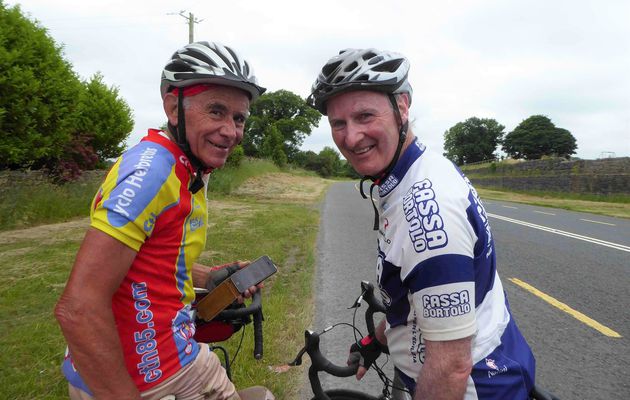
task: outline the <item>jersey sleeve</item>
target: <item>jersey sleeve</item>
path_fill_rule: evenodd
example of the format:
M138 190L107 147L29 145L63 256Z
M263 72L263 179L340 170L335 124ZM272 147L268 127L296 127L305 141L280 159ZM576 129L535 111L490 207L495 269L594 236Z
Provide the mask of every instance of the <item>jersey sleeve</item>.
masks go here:
M405 230L405 238L401 241L403 257L400 261L403 284L408 287L418 324L424 338L428 340L441 341L454 340L474 335L477 329L475 314L475 272L473 260L476 236L468 221L466 210L470 205L467 194L468 190L459 177L444 176L433 180L427 178L414 183L402 198ZM459 185L452 182L463 183ZM449 182L447 187L444 182Z
M91 226L104 232L137 251L151 234L157 219L164 210L177 203L179 195L179 181L175 175L175 160L172 154L160 145L150 142L142 142L121 156L111 169L93 201L91 211Z

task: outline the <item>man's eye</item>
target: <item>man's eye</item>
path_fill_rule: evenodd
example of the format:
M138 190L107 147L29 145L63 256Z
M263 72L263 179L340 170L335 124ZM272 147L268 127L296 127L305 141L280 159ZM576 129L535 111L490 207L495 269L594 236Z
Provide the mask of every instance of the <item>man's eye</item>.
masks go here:
M235 116L234 119L235 123L241 125L245 123L246 119L246 117L244 116Z
M372 116L372 114L370 113L360 113L358 117L359 121L365 121L369 120Z
M331 127L331 128L337 130L342 129L345 127L345 123L342 121L334 121L330 123Z

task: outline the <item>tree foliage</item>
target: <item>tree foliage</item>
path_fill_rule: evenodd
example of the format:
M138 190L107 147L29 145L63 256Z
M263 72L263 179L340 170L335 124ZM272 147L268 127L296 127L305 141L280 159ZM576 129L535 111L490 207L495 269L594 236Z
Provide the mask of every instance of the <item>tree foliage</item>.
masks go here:
M97 72L89 81L83 83L83 90L80 97L79 106L77 117L76 131L91 138L90 143L101 160L118 157L124 151L124 141L132 130L134 125L132 113L124 99L120 98L118 88L114 87L108 87L103 81L103 76Z
M248 118L245 130L243 147L247 156L272 158L275 153L277 158L282 158L275 147L279 147L286 157L287 161L293 162L304 140L318 124L321 117L320 113L308 106L302 98L288 90L279 90L275 92L265 93L252 104L250 110L252 115ZM270 135L275 137L268 139ZM268 146L274 145L273 149Z
M345 166L348 163L341 159L338 152L332 148L327 146L322 149L319 154L312 151L300 151L296 153L293 163L305 169L317 172L321 177L341 176L339 175L349 176Z
M0 168L38 167L52 159L56 159L60 157L66 145L71 140L74 117L81 86L69 63L63 59L60 48L47 34L46 30L24 16L18 5L10 8L0 1L0 83Z
M24 16L18 6L8 7L0 0L0 94L0 169L11 168L46 168L62 180L78 175L82 169L93 168L97 162L120 155L123 149L123 143L133 127L131 110L125 101L119 97L118 88L105 86L102 75L97 73L88 82L82 82L73 71L70 63L63 58L62 50L40 25Z
M512 158L519 159L523 158L529 160L542 158L544 156L553 156L569 158L571 154L574 154L577 148L576 140L568 130L556 127L549 118L543 115L534 115L522 121L512 132L507 134L503 142L503 151Z
M496 158L495 152L502 139L505 127L493 119L481 119L476 117L472 117L463 122L459 122L444 133L444 147L445 151L444 155L458 165L472 163L487 160L492 160Z

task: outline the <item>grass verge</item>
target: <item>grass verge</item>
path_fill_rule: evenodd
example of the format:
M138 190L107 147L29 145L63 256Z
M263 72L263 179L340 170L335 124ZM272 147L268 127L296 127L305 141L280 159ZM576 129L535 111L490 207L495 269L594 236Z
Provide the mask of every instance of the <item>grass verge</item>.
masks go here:
M263 359L258 361L253 358L253 330L251 325L246 328L242 347L233 367L233 378L239 388L261 383L270 388L279 400L296 398L302 382L302 369L292 369L285 373L278 373L270 367L284 364L296 354L303 344L303 330L311 324L313 301L312 285L315 261L314 252L319 222L317 205L328 183L320 178L279 173L249 180L231 195L209 194L209 225L206 250L200 257L201 262L211 265L221 264L238 259L253 259L263 254L269 255L279 267L278 273L268 280L263 293L265 353ZM87 217L62 224L44 225L28 229L0 233L0 300L0 366L0 399L67 399L67 387L60 370L65 344L53 315L53 307L65 284L73 260L88 223ZM242 336L239 332L224 343L233 357Z
M482 199L498 200L564 209L573 211L586 212L601 215L623 218L630 218L630 199L626 196L617 196L614 198L609 198L604 201L600 197L598 201L592 201L593 197L586 195L585 196L566 194L540 193L526 193L510 192L487 189L476 187L477 190Z

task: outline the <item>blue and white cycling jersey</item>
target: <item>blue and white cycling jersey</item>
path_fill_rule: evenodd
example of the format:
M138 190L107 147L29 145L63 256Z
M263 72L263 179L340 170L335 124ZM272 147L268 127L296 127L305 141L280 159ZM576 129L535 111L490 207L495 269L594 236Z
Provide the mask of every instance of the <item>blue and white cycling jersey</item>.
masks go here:
M405 151L390 174L379 185L379 210L380 216L378 240L377 280L386 306L386 332L390 354L406 385L413 391L424 360L424 340L445 341L473 336L472 343L473 372L469 378L466 399L526 399L534 383L535 362L532 352L513 321L497 270L493 238L486 213L476 192L466 177L448 159L427 149L416 140Z

